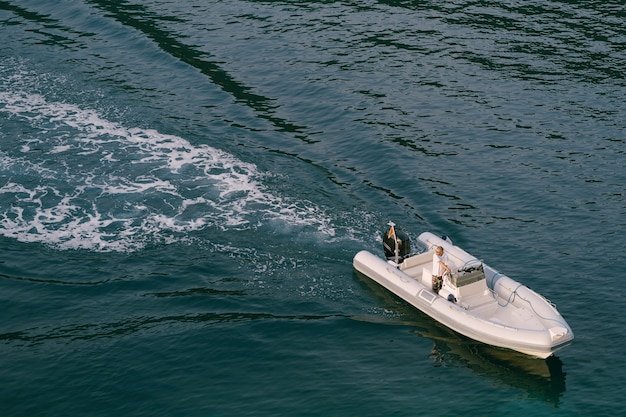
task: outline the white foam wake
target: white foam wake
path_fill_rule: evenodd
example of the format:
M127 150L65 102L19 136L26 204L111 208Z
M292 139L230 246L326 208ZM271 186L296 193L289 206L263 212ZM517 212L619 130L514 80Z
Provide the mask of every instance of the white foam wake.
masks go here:
M42 95L19 90L15 91L0 91L0 113L6 117L8 130L21 133L3 139L0 154L0 171L6 180L0 188L0 234L27 242L43 242L63 248L81 248L106 251L132 251L152 242L165 242L181 240L191 232L213 227L224 229L256 228L275 221L314 229L329 236L334 234L329 217L313 203L294 201L274 194L262 183L268 174L260 172L254 164L242 161L231 154L204 144L195 145L178 136L164 134L152 129L130 128L108 120L95 110L81 108L73 104L48 100Z

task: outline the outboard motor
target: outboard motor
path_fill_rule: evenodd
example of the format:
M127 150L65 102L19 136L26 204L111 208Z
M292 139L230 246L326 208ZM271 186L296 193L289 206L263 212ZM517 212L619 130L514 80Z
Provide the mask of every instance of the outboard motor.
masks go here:
M394 222L389 223L390 228L383 235L383 247L386 258L399 264L410 254L410 242L409 237L405 232L396 229Z

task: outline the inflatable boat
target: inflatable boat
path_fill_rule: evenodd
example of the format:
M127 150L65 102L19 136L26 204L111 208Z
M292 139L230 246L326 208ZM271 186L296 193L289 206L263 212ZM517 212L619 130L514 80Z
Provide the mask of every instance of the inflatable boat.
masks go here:
M418 250L412 254L408 235L390 223L390 229L383 234L384 259L367 251L361 251L354 256L353 265L357 271L381 285L418 309L449 328L469 338L486 344L519 352L532 356L545 359L572 342L574 335L570 327L552 303L536 292L490 267L452 243L448 237L439 237L429 232L422 233L417 239ZM433 287L433 256L438 246L443 249L450 272L443 275L441 288Z

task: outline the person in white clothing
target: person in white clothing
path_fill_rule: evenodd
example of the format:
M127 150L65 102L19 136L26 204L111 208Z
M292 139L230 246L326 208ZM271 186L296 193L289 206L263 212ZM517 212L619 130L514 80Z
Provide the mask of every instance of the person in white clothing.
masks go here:
M433 257L432 282L432 288L435 293L438 293L442 286L443 280L443 276L446 272L451 274L451 270L448 266L449 260L447 256L444 252L443 247L439 246L435 250Z

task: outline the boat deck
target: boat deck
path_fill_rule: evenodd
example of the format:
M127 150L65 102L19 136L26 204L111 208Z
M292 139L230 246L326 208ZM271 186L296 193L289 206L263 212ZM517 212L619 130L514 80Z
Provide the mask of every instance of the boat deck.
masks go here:
M483 271L477 271L461 275L455 274L451 280L446 280L442 289L453 295L460 306L468 310L473 310L481 308L487 311L490 307L495 315L497 305L495 302L495 297L487 287L485 277ZM400 267L403 272L428 288L432 287L432 261L433 251L428 251L423 253L415 255L404 260Z

